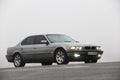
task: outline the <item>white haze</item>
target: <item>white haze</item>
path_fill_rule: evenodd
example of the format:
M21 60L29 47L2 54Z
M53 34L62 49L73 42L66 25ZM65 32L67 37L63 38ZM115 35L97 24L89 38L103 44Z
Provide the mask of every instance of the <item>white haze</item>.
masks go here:
M120 1L118 0L0 0L0 67L2 68L7 67L11 67L14 65L12 64L7 62L6 58L5 57L7 48L15 45L27 36L32 35L38 34L55 33L65 34L70 36L81 43L82 44L88 44L99 45L103 47L104 53L100 61L98 62L107 62L120 61Z

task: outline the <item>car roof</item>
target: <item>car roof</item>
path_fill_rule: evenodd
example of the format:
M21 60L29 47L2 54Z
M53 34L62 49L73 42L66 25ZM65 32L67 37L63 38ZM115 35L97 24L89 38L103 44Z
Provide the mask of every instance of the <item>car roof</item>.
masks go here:
M46 35L65 35L63 34L39 34L37 35L29 35L31 36L35 36Z
M48 35L65 35L63 34L45 34Z

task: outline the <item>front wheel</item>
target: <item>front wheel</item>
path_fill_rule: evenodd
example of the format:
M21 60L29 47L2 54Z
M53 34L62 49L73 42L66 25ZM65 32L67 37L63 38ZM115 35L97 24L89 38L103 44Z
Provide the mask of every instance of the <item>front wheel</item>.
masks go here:
M55 53L55 59L58 65L59 63L59 65L62 64L68 64L69 62L68 58L66 54L65 50L61 49L58 49Z
M14 66L17 67L24 67L25 65L25 64L22 59L20 55L18 54L17 53L14 57Z

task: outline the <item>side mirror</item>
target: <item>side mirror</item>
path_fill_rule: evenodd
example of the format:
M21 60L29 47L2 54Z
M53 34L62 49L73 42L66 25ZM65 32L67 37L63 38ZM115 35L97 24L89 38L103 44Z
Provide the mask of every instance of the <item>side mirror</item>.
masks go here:
M46 40L41 40L42 45L43 44L47 44L48 46L49 42Z

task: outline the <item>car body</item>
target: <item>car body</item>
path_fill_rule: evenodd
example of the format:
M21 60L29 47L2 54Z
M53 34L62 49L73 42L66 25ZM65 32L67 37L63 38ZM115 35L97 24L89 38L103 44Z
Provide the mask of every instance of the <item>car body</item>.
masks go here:
M42 65L50 65L54 62L57 62L57 64L68 64L68 62L73 61L84 61L86 63L96 63L98 59L100 59L103 53L100 46L90 45L83 45L69 37L65 35L61 34L44 34L42 35L36 35L30 36L26 38L17 45L13 47L9 47L7 50L7 54L6 57L8 61L9 62L13 62L16 68L17 67L21 67L25 65L25 63L42 63Z

